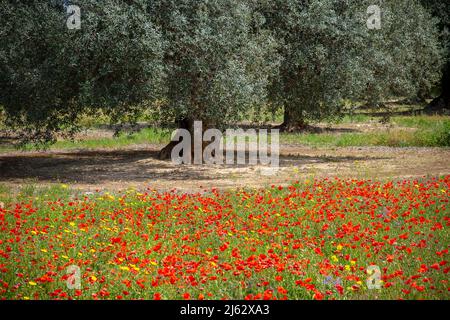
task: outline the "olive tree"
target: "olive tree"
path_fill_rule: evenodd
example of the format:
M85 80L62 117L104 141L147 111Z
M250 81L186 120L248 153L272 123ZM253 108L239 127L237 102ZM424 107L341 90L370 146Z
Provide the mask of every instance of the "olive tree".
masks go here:
M442 51L439 43L435 22L417 1L397 1L335 0L276 0L267 2L261 9L266 19L266 27L273 31L280 43L279 53L283 56L279 74L272 83L270 96L274 107L282 106L284 110L284 121L282 128L289 130L305 128L307 121L340 115L344 100L365 101L371 104L376 104L393 95L413 96L421 88L429 88L437 81L442 60ZM367 10L377 3L379 10L379 26L373 27L367 22L376 11Z
M152 23L143 1L96 0L70 1L71 5L78 5L81 10L81 24L79 29L71 27L69 19L73 18L73 12L67 10L68 1L45 1L35 0L23 2L4 0L0 0L0 20L2 24L0 31L0 103L6 112L6 124L20 134L22 140L43 143L55 141L58 133L72 134L77 130L79 117L84 114L101 110L110 115L114 121L133 121L142 111L142 103L162 96L164 75L163 62L164 47L160 31Z
M194 120L203 121L203 131L213 126L219 128L228 123L236 123L249 109L265 102L267 89L272 76L277 73L279 60L276 54L277 43L268 31L263 29L264 17L256 11L258 2L243 0L157 0L149 2L149 11L155 13L153 22L159 26L166 44L164 59L167 75L166 81L167 95L161 110L161 117L169 121L174 120L178 122L179 126L192 131ZM161 151L161 158L167 158L175 143L171 143Z
M364 60L370 63L365 69L368 76L368 84L363 92L362 99L366 99L369 104L376 105L391 97L399 97L414 98L432 89L439 81L444 60L444 52L439 38L438 21L431 16L418 1L386 1L380 6L382 10L382 26L379 32L369 32L368 36L372 44L363 51Z

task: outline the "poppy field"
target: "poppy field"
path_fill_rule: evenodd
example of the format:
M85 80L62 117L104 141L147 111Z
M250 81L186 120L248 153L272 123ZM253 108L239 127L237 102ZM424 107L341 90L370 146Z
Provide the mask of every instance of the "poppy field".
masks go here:
M450 245L449 237L450 215L449 205L450 175L439 178L382 181L342 179L337 178L298 181L288 186L221 191L214 189L194 194L180 193L176 191L160 192L149 188L145 191L129 190L119 194L96 192L88 194L74 194L61 187L61 193L44 194L5 203L0 210L0 299L286 299L450 299L448 252Z

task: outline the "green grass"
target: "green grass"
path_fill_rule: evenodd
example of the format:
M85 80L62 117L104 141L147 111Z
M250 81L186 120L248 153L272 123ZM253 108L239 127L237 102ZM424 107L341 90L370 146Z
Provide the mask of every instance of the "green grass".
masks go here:
M349 114L351 115L346 115L343 117L337 120L336 119L336 123L343 123L341 124L350 123L361 123L373 121L376 121L377 118L362 114Z
M280 137L280 143L298 144L319 147L377 146L406 147L450 147L450 117L438 116L397 116L391 118L391 125L378 131L365 132L319 133L282 133ZM116 137L98 138L71 141L67 140L62 140L49 147L54 150L94 149L117 149L132 145L147 144L166 144L170 139L171 131L167 129L145 128L139 132L131 134L123 133ZM361 114L345 115L337 122L341 124L363 123L378 122L380 118ZM15 151L12 145L5 144L0 146L0 152ZM29 151L36 150L36 146L28 145L23 148Z
M80 148L85 149L112 148L117 148L137 144L151 143L158 144L167 142L170 138L170 131L168 130L150 128L146 128L134 134L121 133L118 137L108 138L89 139L76 141L59 141L52 147L56 149L76 149Z
M50 146L50 150L58 150L62 149L66 150L77 149L97 149L102 148L111 149L115 149L128 146L148 143L153 144L158 144L165 143L170 140L170 131L164 129L146 128L134 134L122 133L117 137L95 138L80 140L61 140ZM0 152L12 151L16 149L10 145L0 145ZM29 151L37 150L36 146L29 144L24 147L24 150Z
M289 143L302 144L310 146L323 147L331 146L336 147L361 146L380 146L403 147L446 147L450 146L450 118L438 116L401 116L392 118L392 128L384 129L380 129L380 131L366 132L348 132L336 134L330 133L296 133L282 134L280 139L282 143ZM370 117L361 115L354 116L356 117L347 116L342 119L340 123L366 123L374 119Z
M6 203L11 199L12 195L10 188L8 188L6 184L0 183L0 202L6 202Z
M436 116L422 115L415 116L397 116L391 117L390 124L404 127L417 128L433 128L436 123L444 122L449 120L449 117L434 115ZM377 116L371 116L363 114L348 114L337 120L335 123L342 124L362 123L379 122L381 118Z
M0 202L3 202L5 204L9 204L13 202L18 202L27 201L31 199L36 200L55 201L59 199L70 199L71 196L78 195L79 191L75 189L69 188L67 184L57 183L48 186L44 186L40 185L37 181L28 181L19 187L13 188L5 183L0 183Z

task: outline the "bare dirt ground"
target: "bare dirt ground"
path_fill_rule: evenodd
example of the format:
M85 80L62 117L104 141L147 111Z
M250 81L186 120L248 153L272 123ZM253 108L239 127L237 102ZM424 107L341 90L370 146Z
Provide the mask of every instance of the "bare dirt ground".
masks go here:
M0 152L0 183L16 189L25 184L34 183L41 186L64 183L78 189L87 191L102 190L119 191L131 188L142 190L149 188L160 190L177 189L181 191L194 192L215 187L221 189L247 187L263 187L273 185L286 185L294 181L325 177L337 177L379 180L442 175L450 174L450 148L407 148L373 147L320 148L291 144L282 144L280 148L280 166L278 171L271 171L265 166L233 165L198 166L190 165L175 165L169 161L157 160L157 153L164 145L140 144L117 150L55 150L43 152ZM343 132L366 132L376 130L386 130L389 126L376 121L368 123L334 125L330 126L317 125L317 129L331 132L337 135ZM113 131L109 128L88 130L80 134L76 139L105 138L112 137Z
M282 145L280 149L280 169L276 172L269 172L263 166L233 165L198 166L190 165L175 165L168 161L157 160L157 152L163 146L146 144L119 150L67 151L28 152L11 152L0 154L0 182L14 189L24 184L32 182L41 185L48 185L56 183L65 183L85 191L103 190L120 191L132 187L142 191L148 188L162 190L177 189L181 191L194 192L215 187L219 188L260 187L273 185L285 185L295 180L303 181L307 179L334 176L353 178L381 180L389 178L432 176L450 174L450 148L399 148L377 147L321 148L314 148L297 145Z

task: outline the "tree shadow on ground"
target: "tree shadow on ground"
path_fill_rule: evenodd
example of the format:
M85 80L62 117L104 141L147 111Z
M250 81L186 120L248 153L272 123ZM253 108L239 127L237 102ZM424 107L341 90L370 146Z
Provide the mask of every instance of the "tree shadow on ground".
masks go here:
M198 181L212 181L220 179L228 179L227 174L234 170L251 170L251 165L176 165L168 161L158 160L158 150L151 150L85 151L61 152L37 152L0 156L0 181L17 180L34 180L40 182L59 182L85 184L94 184L98 185L110 182L134 182L138 183L149 182L156 180L179 181L189 180ZM322 164L351 163L355 161L380 160L387 158L360 156L312 156L281 153L279 167L288 167L315 164ZM248 159L248 152L245 158Z

